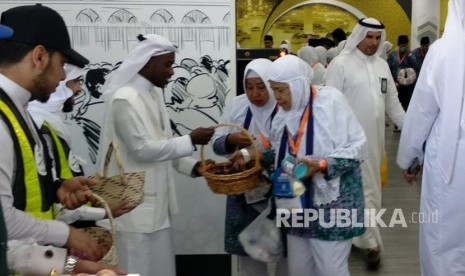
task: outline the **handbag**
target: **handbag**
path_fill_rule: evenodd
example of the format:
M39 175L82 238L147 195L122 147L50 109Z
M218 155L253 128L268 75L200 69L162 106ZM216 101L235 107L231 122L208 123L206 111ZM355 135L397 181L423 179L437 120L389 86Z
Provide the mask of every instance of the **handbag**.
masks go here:
M110 144L106 154L103 172L103 177L97 173L90 177L100 182L99 184L91 187L92 192L102 197L110 206L119 202L125 198L129 201L127 208L134 208L142 203L144 195L145 172L137 172L125 173L122 165L120 151L118 146L113 140ZM119 171L119 175L108 177L108 167L113 153L114 153L117 165Z
M239 240L245 251L251 258L262 262L271 263L277 263L283 256L283 247L284 247L281 233L281 229L276 226L276 218L270 219L269 216L272 209L271 198L268 207L239 234Z

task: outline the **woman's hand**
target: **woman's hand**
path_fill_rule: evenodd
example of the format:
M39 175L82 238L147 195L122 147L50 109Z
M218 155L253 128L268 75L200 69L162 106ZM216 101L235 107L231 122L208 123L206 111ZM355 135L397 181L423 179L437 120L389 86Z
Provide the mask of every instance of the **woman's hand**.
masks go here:
M304 177L303 179L305 180L310 178L315 174L321 172L322 172L321 162L318 160L312 160L308 158L301 158L297 161L300 163L304 163L307 167L308 168L307 173Z
M227 138L227 142L230 144L239 148L244 148L250 146L252 143L248 136L246 134L239 132L238 132L230 134Z

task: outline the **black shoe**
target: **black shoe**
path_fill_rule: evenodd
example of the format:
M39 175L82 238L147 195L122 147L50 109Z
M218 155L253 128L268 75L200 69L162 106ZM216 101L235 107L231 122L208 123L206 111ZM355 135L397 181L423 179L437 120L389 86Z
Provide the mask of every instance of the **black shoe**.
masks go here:
M368 270L373 271L378 271L381 265L381 260L379 251L375 250L371 250L367 252L367 254L366 265Z

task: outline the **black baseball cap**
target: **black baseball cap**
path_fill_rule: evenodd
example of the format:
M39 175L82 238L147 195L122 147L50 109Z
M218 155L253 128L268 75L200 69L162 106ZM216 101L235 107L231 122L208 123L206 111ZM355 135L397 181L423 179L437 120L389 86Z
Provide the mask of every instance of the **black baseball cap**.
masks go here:
M42 45L48 48L56 50L60 52L68 59L67 62L82 68L90 62L86 58L71 48L70 39L66 25L62 17L55 10L37 3L36 5L20 6L9 9L2 13L0 23L10 27L14 32L9 40L23 43L31 45Z
M0 39L5 39L10 38L13 34L13 30L10 28L4 25L1 25L0 23Z

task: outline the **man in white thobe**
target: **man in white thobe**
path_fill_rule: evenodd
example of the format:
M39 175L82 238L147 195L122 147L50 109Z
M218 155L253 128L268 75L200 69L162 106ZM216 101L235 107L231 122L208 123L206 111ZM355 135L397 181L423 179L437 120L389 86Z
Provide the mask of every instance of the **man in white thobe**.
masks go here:
M193 153L195 144L207 144L214 133L213 128L197 128L188 135L173 137L169 118L165 105L162 88L166 86L174 73L172 67L175 61L176 46L162 36L151 34L138 37L140 41L116 71L109 75L109 80L103 95L107 105L100 146L98 168L102 171L106 152L110 141L116 141L120 148L125 171L130 172L145 171L144 202L131 212L116 219L117 235L117 252L120 267L132 273L155 276L175 276L175 265L170 226L170 215L178 211L174 183L174 169L186 175L200 176L199 161L189 157ZM110 167L112 174L117 174L116 166Z
M415 158L422 160L424 155L420 211L426 221L420 224L420 262L422 275L429 276L463 275L465 270L465 239L463 239L463 228L465 224L464 197L465 191L465 113L463 109L465 88L465 2L461 0L450 0L444 34L442 38L431 46L425 59L407 114L400 141L397 162L400 167L405 170L412 164ZM411 181L413 176L404 171L407 180Z
M379 55L384 50L380 46L385 40L386 35L384 25L377 20L372 18L360 19L346 43L344 50L331 63L327 70L326 79L326 84L334 87L343 92L366 133L368 145L368 158L362 165L362 175L366 209L379 211L381 207L382 194L381 189L381 168L385 147L385 112L393 120L396 125L402 126L405 113L398 99L396 87L387 63ZM360 237L354 238L353 244L358 247L367 250L367 269L378 270L380 263L379 253L383 246L379 230L376 226L368 227L366 233Z

